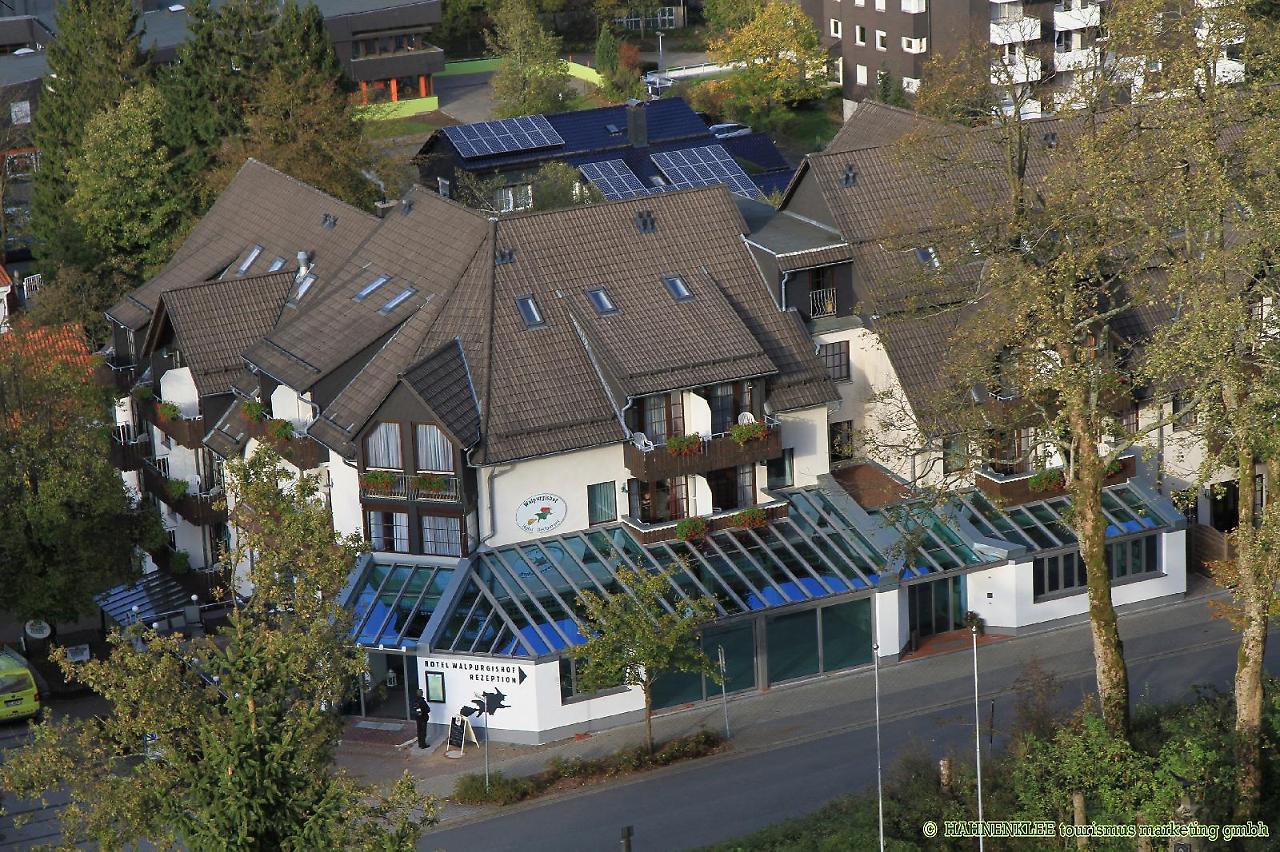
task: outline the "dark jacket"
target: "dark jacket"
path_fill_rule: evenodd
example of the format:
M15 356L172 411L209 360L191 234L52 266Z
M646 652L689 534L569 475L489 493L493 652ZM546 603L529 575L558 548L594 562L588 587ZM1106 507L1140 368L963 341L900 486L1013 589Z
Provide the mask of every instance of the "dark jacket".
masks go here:
M425 723L429 719L430 711L430 707L423 697L415 697L413 705L413 715L415 720L421 723Z

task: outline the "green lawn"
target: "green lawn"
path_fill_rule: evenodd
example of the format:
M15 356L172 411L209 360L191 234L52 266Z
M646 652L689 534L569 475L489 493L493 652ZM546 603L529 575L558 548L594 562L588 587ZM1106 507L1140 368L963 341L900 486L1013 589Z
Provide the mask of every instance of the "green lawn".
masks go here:
M774 134L776 143L791 160L798 162L806 154L824 150L843 124L842 102L838 92L810 108L794 109L789 112L787 121Z
M378 141L400 137L416 135L428 135L433 131L451 122L439 113L435 112L380 120L371 120L364 123L365 138L371 141Z

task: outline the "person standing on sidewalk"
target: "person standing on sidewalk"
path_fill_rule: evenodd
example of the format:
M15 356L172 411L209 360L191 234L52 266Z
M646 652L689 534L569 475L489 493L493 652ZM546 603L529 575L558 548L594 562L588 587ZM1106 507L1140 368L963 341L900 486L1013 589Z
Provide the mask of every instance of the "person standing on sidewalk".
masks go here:
M428 745L426 737L430 711L429 705L425 699L422 688L418 690L413 702L412 712L416 723L418 744L419 749L426 749Z

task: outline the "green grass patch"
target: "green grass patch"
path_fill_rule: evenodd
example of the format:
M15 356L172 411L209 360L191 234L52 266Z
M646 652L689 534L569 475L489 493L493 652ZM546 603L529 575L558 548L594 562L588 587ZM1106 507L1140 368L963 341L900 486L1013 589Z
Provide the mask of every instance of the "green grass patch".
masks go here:
M737 840L705 848L702 852L846 852L852 850L877 848L878 829L875 798L866 796L837 798L812 814L773 825ZM920 849L917 845L886 837L886 850L901 852Z
M677 738L660 745L651 756L644 746L629 748L601 758L589 759L572 759L554 758L544 771L528 777L508 777L499 772L490 773L488 789L483 774L468 774L457 778L452 798L459 803L508 805L545 794L558 787L581 786L614 777L708 755L721 750L725 742L723 736L713 731L704 730L691 735Z
M471 74L486 73L496 71L501 65L503 60L496 58L484 58L454 62L446 62L444 70L436 73L435 78L467 75Z
M437 113L426 113L418 115L367 121L363 124L365 139L372 141L377 141L408 136L429 134L450 122L444 119Z
M834 96L809 106L788 110L786 119L780 125L775 134L775 141L787 153L798 159L805 154L823 150L832 140L843 123L842 102L838 93Z

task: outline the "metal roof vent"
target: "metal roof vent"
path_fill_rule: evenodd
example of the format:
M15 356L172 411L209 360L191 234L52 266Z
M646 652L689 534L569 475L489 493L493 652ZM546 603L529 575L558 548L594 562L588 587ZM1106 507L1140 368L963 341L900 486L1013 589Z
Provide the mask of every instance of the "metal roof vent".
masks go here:
M497 265L513 264L515 258L516 250L509 248L498 249L495 255L495 261Z
M636 211L635 218L635 224L638 230L642 233L651 233L656 232L656 220L652 211L646 210Z
M617 125L613 123L606 124L606 129L610 135L619 135L621 132L621 128Z
M325 212L322 217L322 225L325 229L330 230L334 229L336 227L337 219L333 214Z
M413 207L413 203L411 199L406 198L401 200L401 211L403 215L408 215L411 211Z
M1053 149L1057 147L1058 141L1058 135L1056 131L1045 132L1043 136L1043 141L1046 147Z
M842 177L842 183L845 188L850 188L857 185L858 172L853 164L847 164Z

